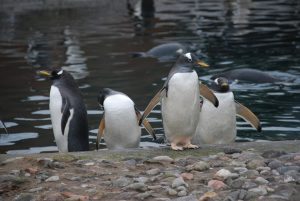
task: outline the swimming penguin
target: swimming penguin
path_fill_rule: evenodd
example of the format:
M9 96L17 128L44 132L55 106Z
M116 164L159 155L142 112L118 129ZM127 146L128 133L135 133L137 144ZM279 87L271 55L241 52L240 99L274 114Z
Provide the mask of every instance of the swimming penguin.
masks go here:
M59 151L63 152L86 151L89 150L88 126L87 113L85 105L78 87L75 81L71 75L67 71L63 70L49 72L47 71L39 71L38 74L45 76L50 77L53 82L50 92L50 101L49 105L51 118L55 140Z
M246 107L234 100L234 96L229 86L228 79L220 77L215 80L211 87L215 91L215 95L219 101L219 106L217 109L210 105L211 104L206 104L206 100L204 100L202 108L200 114L198 125L195 134L192 139L192 143L199 145L202 144L225 144L230 143L235 141L236 135L236 115L242 118L251 124L257 131L261 132L261 127L259 119Z
M113 149L135 148L139 147L141 133L141 129L139 125L139 121L142 116L140 112L135 106L134 102L125 94L108 88L104 88L100 93L98 97L98 101L100 105L104 109L104 113L99 125L96 147L98 150L98 145L101 138L104 134L104 139L106 143L107 148ZM155 133L148 121L144 118L143 124L147 131L151 134L154 139L156 139Z
M149 51L145 52L138 52L132 53L132 56L135 57L149 57L156 58L162 61L167 61L172 60L177 58L178 56L179 55L187 52L187 48L183 45L179 43L175 42L169 42L171 43L167 43L156 46L150 49Z
M163 87L154 97L146 108L141 120L146 117L157 104L161 100L161 107L164 131L167 138L171 143L171 148L174 150L183 150L183 148L198 148L198 146L191 144L191 139L196 129L199 119L199 115L201 107L200 102L200 94L212 102L216 108L218 105L218 100L210 90L204 85L199 82L197 73L193 69L193 65L196 64L201 65L202 63L197 61L197 59L192 53L187 53L180 56L171 70Z
M227 72L217 74L212 76L211 79L214 80L219 77L223 77L231 81L235 81L236 80L240 81L244 81L256 83L272 83L282 81L284 81L272 76L265 72L259 70L247 68L242 68L244 69L237 69L226 71Z

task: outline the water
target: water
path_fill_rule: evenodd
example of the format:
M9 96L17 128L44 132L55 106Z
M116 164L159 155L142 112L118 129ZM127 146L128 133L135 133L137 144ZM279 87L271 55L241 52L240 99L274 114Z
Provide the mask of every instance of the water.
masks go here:
M212 0L200 1L182 0L178 1L166 0L156 1L154 17L149 16L143 20L139 21L129 14L125 0L96 1L90 0L81 2L60 4L55 1L44 5L32 0L30 4L9 1L0 8L0 83L1 94L0 117L6 125L11 135L5 135L4 129L0 129L0 153L33 153L56 150L48 109L50 82L37 76L35 71L49 67L60 67L72 73L80 86L88 111L91 150L95 149L95 141L97 129L102 114L97 104L97 94L102 87L110 87L128 94L135 102L139 109L143 110L156 92L161 88L173 62L160 62L153 58L136 59L130 58L129 52L144 51L163 43L176 41L191 47L198 48L212 68L199 71L199 75L207 83L211 74L237 68L252 68L267 71L272 75L294 81L290 83L277 84L234 83L232 85L237 100L252 109L262 121L263 133L258 133L242 120L238 121L238 141L269 140L285 140L300 139L300 77L300 2L296 0L285 1L281 0L248 0L240 1ZM158 134L163 134L159 107L150 116L150 121ZM143 129L142 146L157 146Z

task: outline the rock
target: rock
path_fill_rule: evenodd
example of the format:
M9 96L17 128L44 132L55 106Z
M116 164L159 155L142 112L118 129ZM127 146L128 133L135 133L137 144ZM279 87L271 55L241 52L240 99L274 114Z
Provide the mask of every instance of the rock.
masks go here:
M270 182L265 179L261 177L257 177L255 180L256 183L261 184L267 184Z
M136 182L145 183L150 180L146 177L139 177L137 178L132 179Z
M259 172L255 170L249 170L246 172L241 174L242 176L246 176L247 178L252 179L257 178L255 177L259 176Z
M143 200L148 198L152 196L153 191L148 191L144 193L140 193L135 196L135 198L137 198L139 200Z
M83 165L87 166L94 166L96 164L93 162L88 162Z
M13 161L24 159L24 157L12 157L14 158L10 158L5 160L0 163L3 165L4 165L8 163L15 162Z
M71 192L64 192L60 193L65 197L68 198L63 201L89 201L89 196L82 195L78 195Z
M284 165L283 162L280 161L275 159L276 160L271 160L273 161L269 162L268 167L270 167L272 169L276 169Z
M245 181L242 187L242 188L247 189L253 188L257 187L257 184L253 182L249 181Z
M249 169L256 169L257 167L264 166L266 165L264 161L262 160L256 159L252 159L254 160L250 160L247 164L246 167Z
M281 166L283 167L278 167L277 170L280 174L284 174L284 173L289 171L294 170L299 172L300 170L300 166Z
M182 173L181 176L184 180L192 180L194 176L192 175L194 174L188 173Z
M38 158L37 160L38 164L40 164L42 166L46 168L53 168L53 159L51 158Z
M226 196L226 198L222 201L235 201L239 199L239 197L240 191L238 190L236 191L234 191L228 194L228 196Z
M232 160L229 165L231 166L238 167L246 167L246 164L243 162L238 161L234 160Z
M48 193L44 199L46 201L64 201L65 200L63 196L59 193L49 193L49 195Z
M240 153L243 151L241 149L237 148L225 147L227 148L223 148L225 149L223 150L225 154L231 154Z
M209 191L211 192L207 192L199 198L199 201L208 201L213 200L213 198L217 197L217 193L213 192Z
M128 189L137 190L135 191L145 192L147 190L147 186L143 183L135 183L128 185L127 188Z
M160 173L160 169L156 168L155 169L151 169L147 171L146 172L147 175L153 175L151 176L156 175Z
M294 157L295 162L296 161L300 160L300 154L299 154L295 156Z
M173 163L174 161L175 160L168 156L157 156L152 159L153 161L164 162Z
M122 177L120 177L117 179L112 181L112 185L116 187L123 187L127 186L132 182L131 179L130 179L126 177L120 176Z
M274 158L277 158L281 156L286 154L286 152L284 151L270 150L266 151L261 154L264 158L272 158L270 159Z
M124 165L129 166L136 166L137 162L135 159L130 159L125 161L124 160Z
M14 200L15 201L35 201L34 196L30 193L21 193L21 194L17 196Z
M243 167L234 167L236 168L232 169L240 174L246 173L248 170L247 168Z
M184 190L180 191L179 191L177 195L177 196L182 197L187 195L187 192Z
M175 195L177 195L177 191L171 188L169 188L167 189L168 195L174 196Z
M176 188L180 186L184 186L188 188L188 184L184 181L182 177L177 177L179 178L174 179L172 183L172 188Z
M59 181L60 180L59 176L52 176L50 177L44 181L48 182L52 182Z
M148 186L149 191L150 190L154 190L161 189L163 187L160 185L156 185L152 186Z
M184 186L180 186L175 189L178 191L187 191L187 190Z
M198 200L195 195L188 195L190 196L185 196L174 199L171 200L173 201L198 201Z
M36 187L38 188L33 188L29 190L28 191L28 192L33 193L43 190L43 187Z
M219 190L224 189L228 186L223 182L218 180L210 180L208 183L208 187L210 187L214 189L215 190Z
M203 161L198 161L200 162L197 162L192 165L188 165L186 168L187 171L193 171L191 170L198 171L204 171L210 168L209 164Z
M284 175L284 181L283 179L284 183L288 183L296 181L295 180L292 176L288 175Z
M257 167L256 170L260 172L263 171L271 171L271 168L269 167Z
M231 173L229 170L225 169L220 169L219 172L218 170L214 176L214 178L224 180L228 178L237 178L239 175L235 173Z
M246 179L242 177L240 178L239 178L230 182L229 184L231 188L237 189L241 189L244 184L245 180Z
M26 172L32 174L36 174L38 172L38 168L32 168L34 167L30 168L26 168L25 171Z
M252 188L247 191L249 192L253 192L257 194L258 195L263 196L261 195L266 195L267 193L267 191L265 187L261 186L260 186L256 188Z
M12 170L11 169L10 174L17 176L19 176L21 172L20 170Z
M294 189L295 185L287 184L282 184L284 185L279 185L275 190L273 195L270 197L275 197L275 196L284 198L284 199L288 200L292 200L292 197L298 194L299 196L299 191L298 192L295 188ZM299 187L297 188L299 189ZM296 201L296 199L294 200Z

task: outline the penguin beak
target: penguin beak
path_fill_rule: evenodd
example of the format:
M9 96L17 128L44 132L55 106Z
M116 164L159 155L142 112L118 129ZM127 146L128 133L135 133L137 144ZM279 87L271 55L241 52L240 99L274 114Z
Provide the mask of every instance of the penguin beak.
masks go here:
M202 60L198 60L197 63L200 67L206 68L210 66L203 61Z
M47 77L51 77L51 73L48 71L44 71L46 70L42 71L38 71L37 73L38 75Z

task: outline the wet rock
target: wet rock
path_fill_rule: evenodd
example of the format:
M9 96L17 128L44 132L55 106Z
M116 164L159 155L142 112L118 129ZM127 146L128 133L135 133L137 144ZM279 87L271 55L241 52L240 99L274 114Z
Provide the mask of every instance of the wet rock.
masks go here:
M172 188L176 188L180 186L183 186L188 187L188 184L184 181L182 177L177 177L179 178L174 179L172 183Z
M186 168L187 171L193 171L191 170L198 171L204 171L209 169L210 168L209 164L203 161L198 161L200 162L197 162L192 165L188 165Z
M192 180L194 176L192 175L194 174L188 173L182 173L181 176L184 180Z
M255 180L256 183L261 184L267 184L270 182L268 181L262 177L257 177Z
M147 186L143 183L135 183L128 185L127 188L128 189L137 190L135 191L145 192L147 190Z
M219 190L224 189L228 186L223 182L218 180L210 180L208 183L208 187L210 187L214 189L215 190Z
M242 151L242 150L238 148L226 147L227 148L223 148L225 149L223 150L225 154L230 154L241 153Z
M120 177L117 179L112 181L112 185L116 187L123 187L127 186L132 182L131 179L130 179L126 177L120 176L122 177Z
M146 172L147 175L153 175L151 176L156 175L160 173L160 169L156 168L155 169L151 169L147 171Z
M29 193L21 193L21 194L17 196L14 200L15 201L35 201L33 194Z
M246 165L247 168L250 169L255 169L259 167L264 166L266 165L264 161L262 160L256 159L252 159L254 160L250 160Z
M173 163L174 161L175 160L168 156L157 156L152 159L153 161L162 162Z
M276 169L284 165L283 162L280 161L275 159L276 160L271 160L273 161L269 162L268 167L270 167L272 169Z
M48 182L52 182L59 181L60 180L59 176L52 176L48 178L44 181Z
M277 158L281 156L286 154L286 152L284 151L273 150L269 150L264 152L261 154L264 158L272 158L270 159L274 158Z

